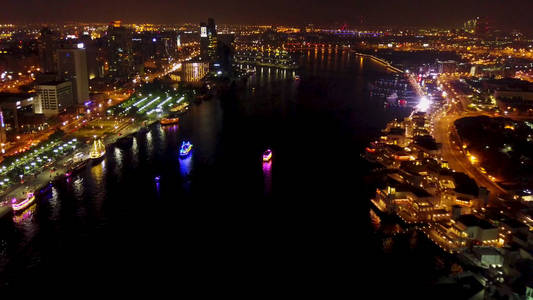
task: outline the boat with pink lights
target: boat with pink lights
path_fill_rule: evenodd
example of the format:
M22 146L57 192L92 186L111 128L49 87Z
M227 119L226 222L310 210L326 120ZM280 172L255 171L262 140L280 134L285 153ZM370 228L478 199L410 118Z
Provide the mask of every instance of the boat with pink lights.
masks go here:
M271 149L267 149L263 154L263 162L269 162L272 158L272 153Z
M11 205L14 212L22 211L31 205L35 201L35 197L34 193L30 192L28 192L26 196L26 198L21 199L13 198L11 202Z

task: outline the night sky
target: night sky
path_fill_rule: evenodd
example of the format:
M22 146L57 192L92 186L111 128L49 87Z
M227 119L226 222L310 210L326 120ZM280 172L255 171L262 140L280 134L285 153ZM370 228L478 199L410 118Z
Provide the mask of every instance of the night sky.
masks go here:
M194 0L137 0L133 1L105 0L82 1L78 0L0 0L0 23L51 22L77 21L98 22L107 22L118 18L129 23L151 22L156 23L167 23L198 22L212 16L220 23L245 24L286 24L299 25L309 23L321 24L346 23L353 25L361 23L371 25L460 25L464 20L478 16L487 16L496 24L525 29L532 27L533 0L373 0L369 1L355 0L271 0L267 1L247 0Z

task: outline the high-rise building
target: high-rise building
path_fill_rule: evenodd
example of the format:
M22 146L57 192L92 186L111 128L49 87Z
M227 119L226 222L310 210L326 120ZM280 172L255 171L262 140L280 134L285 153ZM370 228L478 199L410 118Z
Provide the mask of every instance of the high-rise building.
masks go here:
M209 18L208 21L207 27L208 43L208 56L211 61L213 61L216 59L217 49L217 31L215 22L213 18Z
M73 103L82 104L89 99L89 80L88 76L86 52L83 44L78 44L78 49L61 49L57 51L58 55L58 75L61 80L66 80L71 81L74 101Z
M213 18L209 18L207 23L200 23L200 54L201 58L205 60L212 61L216 60L217 50L217 31L215 22Z
M114 21L108 28L107 34L108 54L108 77L115 79L129 79L135 72L133 60L132 39L132 33L128 28L121 26L121 21Z
M105 68L107 60L107 42L105 39L101 38L92 39L89 35L82 35L78 40L78 42L83 43L86 52L87 62L87 67L89 76L89 80L96 78L103 78L105 75Z
M209 42L207 32L207 24L205 23L200 23L200 57L203 59L207 60L208 56L208 50Z
M41 31L41 35L38 41L38 49L41 71L48 73L52 72L56 72L57 64L57 53L56 53L58 46L59 35L48 28L43 28Z
M35 111L35 113L42 113L46 116L51 116L56 115L62 110L67 107L72 105L73 103L72 83L69 81L65 81L61 82L58 81L54 82L50 82L41 84L36 87L37 93L39 95L40 107L41 111Z

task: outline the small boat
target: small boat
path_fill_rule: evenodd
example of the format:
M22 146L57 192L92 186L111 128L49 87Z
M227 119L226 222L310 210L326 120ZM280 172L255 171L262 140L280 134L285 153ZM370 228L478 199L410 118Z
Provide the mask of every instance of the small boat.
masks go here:
M188 102L184 102L175 106L170 109L171 112L179 113L183 113L187 111L189 108L189 104Z
M272 158L272 153L271 149L267 149L263 154L263 162L269 162Z
M160 122L161 125L166 125L177 124L179 122L179 118L177 117L173 118L162 118Z
M183 141L181 146L179 152L180 157L187 157L190 153L192 149L193 146L190 142L186 141L188 142Z
M294 79L296 80L300 80L300 76L299 75L295 75Z
M30 206L35 200L35 196L32 192L28 192L26 198L24 199L18 200L20 199L13 198L11 203L13 211L18 212L16 211L21 211Z
M69 171L65 174L66 176L67 177L81 171L82 170L86 167L89 161L88 159L84 159L86 160L79 161L71 166L68 170Z
M106 149L104 144L101 139L95 139L91 148L90 154L90 158L92 162L96 163L101 161L105 156L106 153Z

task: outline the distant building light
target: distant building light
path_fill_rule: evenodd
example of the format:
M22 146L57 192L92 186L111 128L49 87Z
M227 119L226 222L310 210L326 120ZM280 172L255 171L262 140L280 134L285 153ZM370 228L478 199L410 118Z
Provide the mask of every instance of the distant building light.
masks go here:
M85 48L84 43L78 43L77 46L78 49L84 49Z

